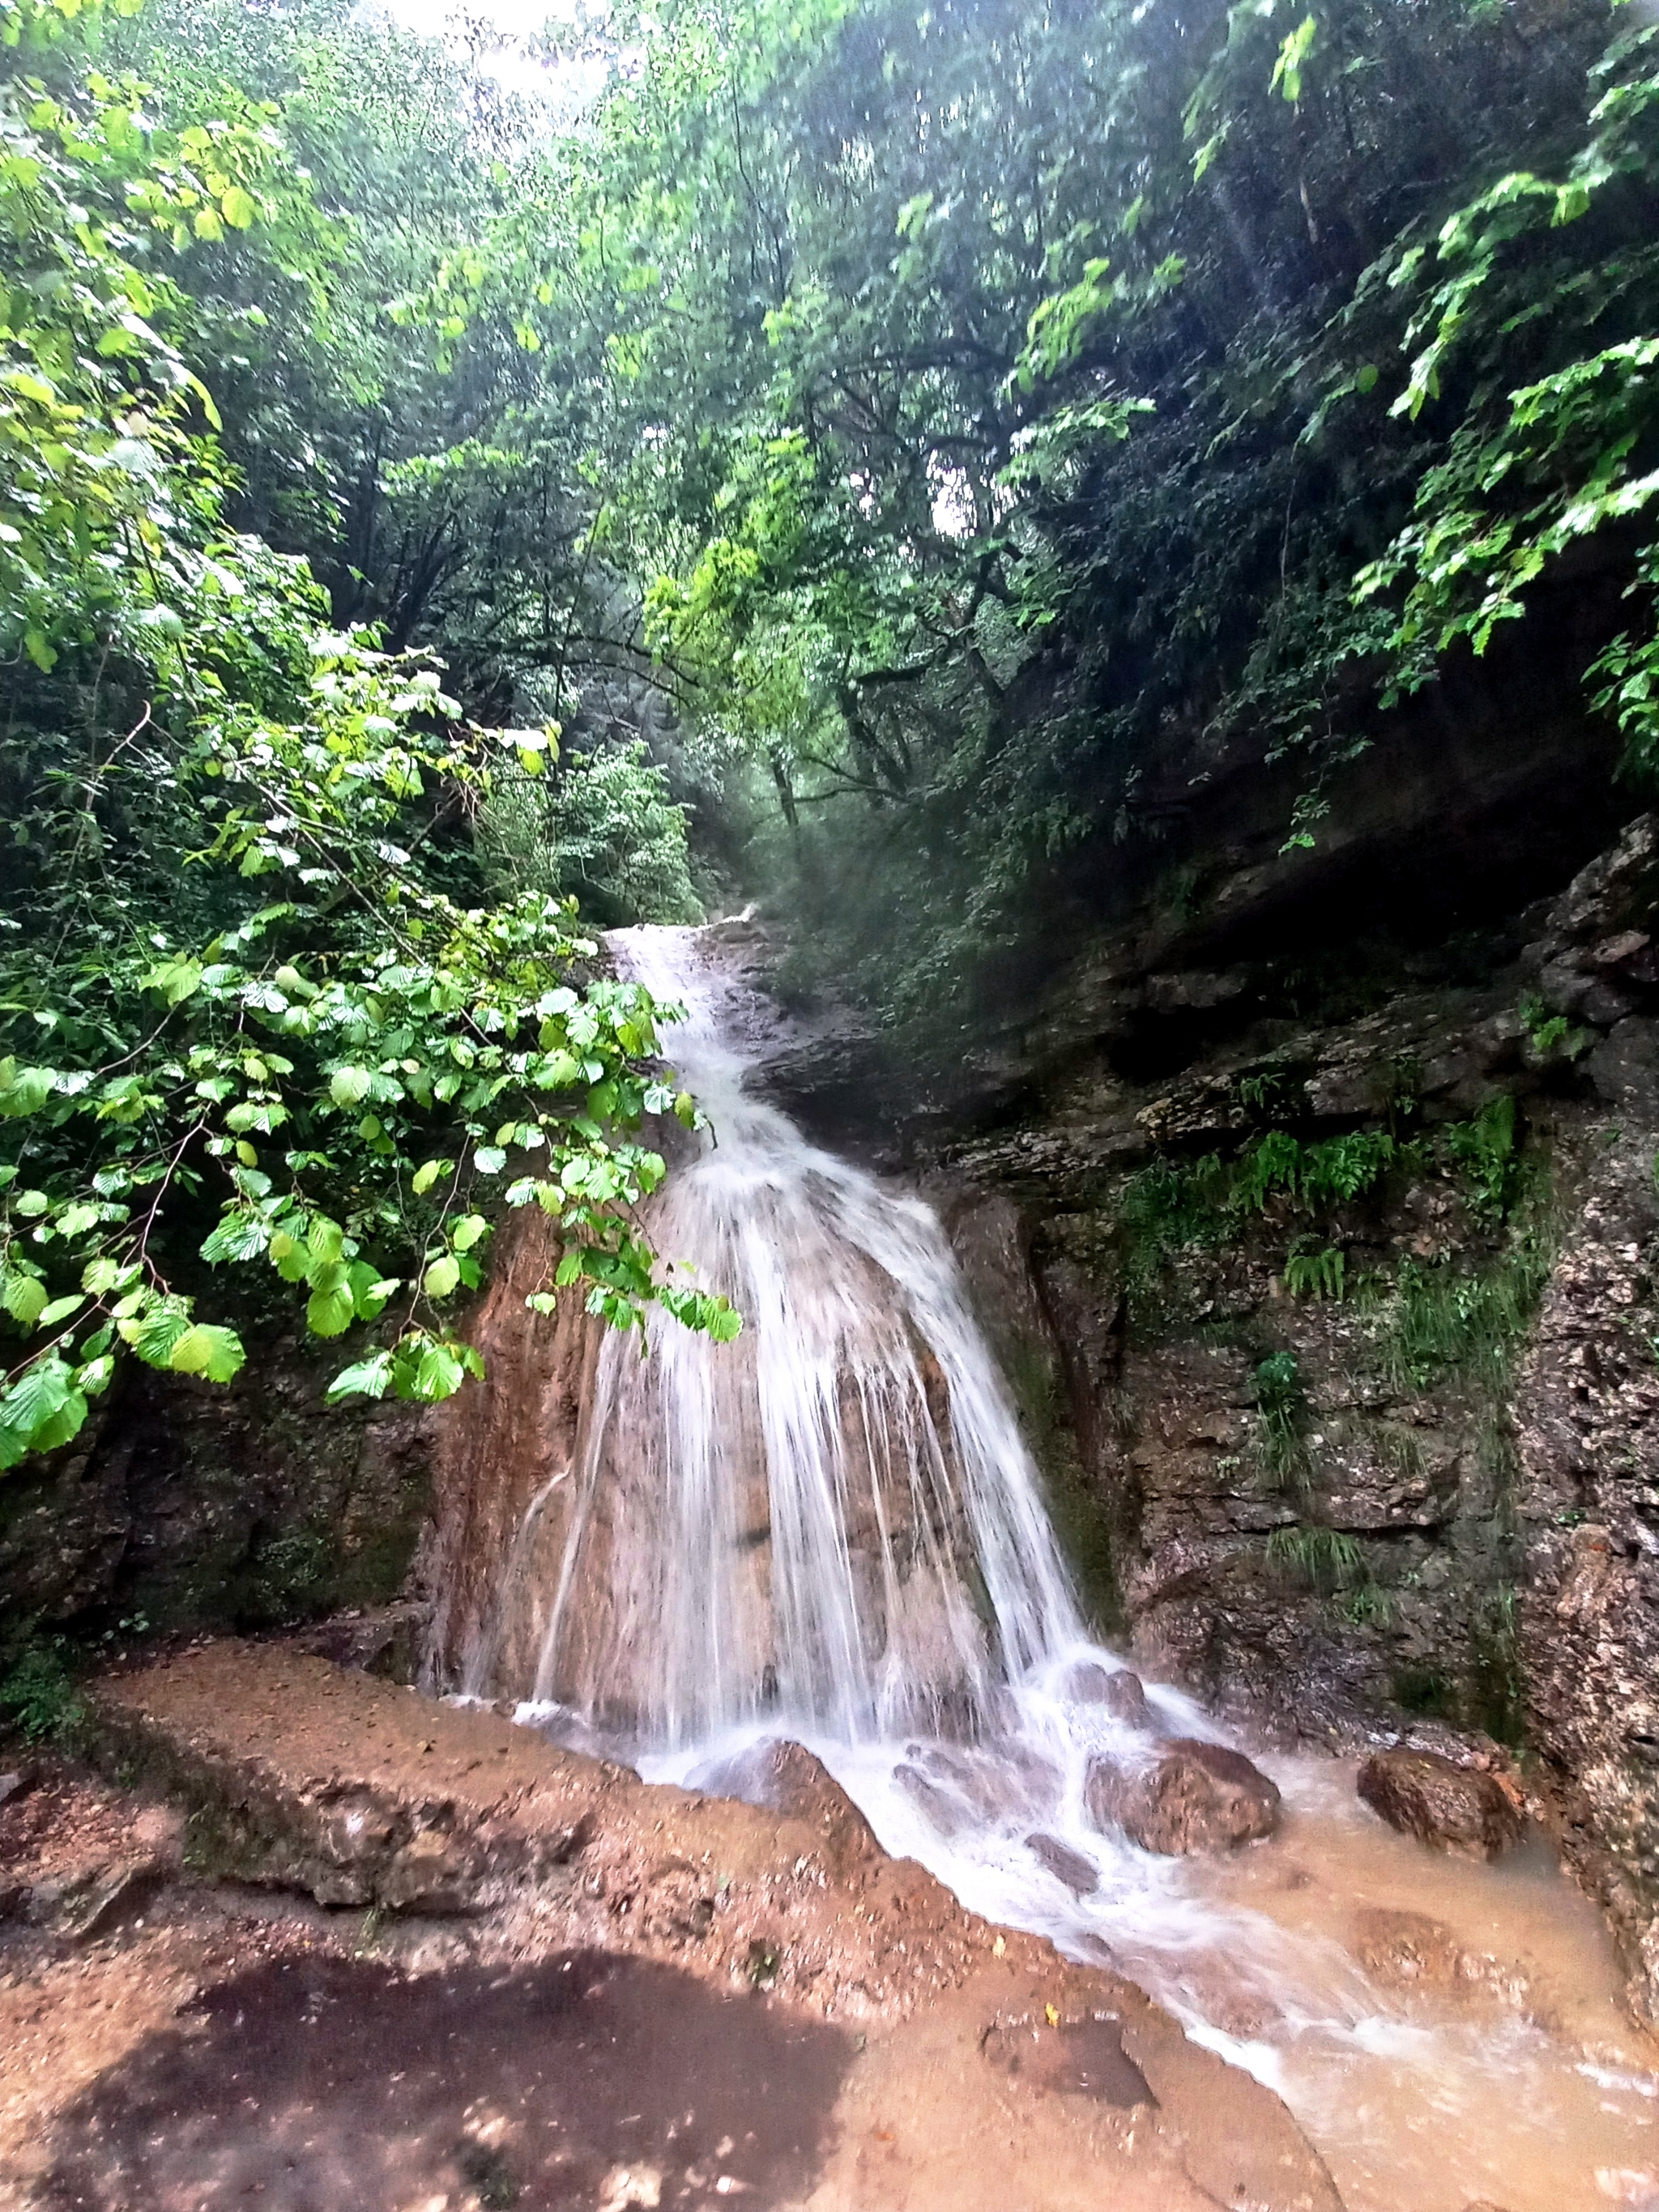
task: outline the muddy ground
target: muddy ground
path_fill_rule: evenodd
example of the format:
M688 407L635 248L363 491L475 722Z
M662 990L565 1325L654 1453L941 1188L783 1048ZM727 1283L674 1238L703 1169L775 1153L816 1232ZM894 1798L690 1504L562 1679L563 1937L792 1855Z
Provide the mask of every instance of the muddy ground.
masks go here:
M226 1642L105 1683L94 1694L96 1771L53 1759L0 1808L0 2205L108 2212L483 2212L500 2205L599 2212L734 2203L763 2212L1340 2212L1325 2169L1277 2098L1186 2039L1132 1985L968 1915L915 1863L845 1852L820 1815L806 1820L642 1784L625 1771L555 1750L493 1715L435 1706L408 1692L276 1647Z

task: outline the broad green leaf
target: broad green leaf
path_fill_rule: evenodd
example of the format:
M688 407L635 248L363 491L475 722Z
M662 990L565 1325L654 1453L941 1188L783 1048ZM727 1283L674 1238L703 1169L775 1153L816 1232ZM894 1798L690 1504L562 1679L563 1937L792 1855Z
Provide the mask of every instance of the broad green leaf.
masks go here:
M422 1402L439 1403L453 1396L464 1382L465 1371L455 1347L434 1342L428 1344L422 1353L411 1385L411 1395Z
M42 1318L48 1307L49 1292L45 1283L37 1277L22 1273L13 1273L7 1276L0 1291L0 1304L10 1318L26 1329L32 1329Z
M172 1371L199 1376L215 1382L226 1383L233 1380L246 1361L246 1352L238 1336L230 1329L220 1326L196 1325L188 1329L173 1346L167 1363Z
M368 1072L358 1066L343 1066L335 1071L330 1080L330 1095L335 1104L342 1108L350 1108L360 1103L368 1096L372 1079Z
M392 1354L383 1350L342 1370L330 1384L326 1395L331 1403L352 1395L365 1395L377 1400L384 1397L392 1379Z
M428 1267L423 1280L423 1287L427 1296L435 1300L441 1300L452 1295L459 1282L459 1267L454 1257L445 1255Z
M313 1334L323 1338L331 1338L344 1333L356 1318L356 1302L342 1268L340 1280L313 1291L307 1307L307 1324Z

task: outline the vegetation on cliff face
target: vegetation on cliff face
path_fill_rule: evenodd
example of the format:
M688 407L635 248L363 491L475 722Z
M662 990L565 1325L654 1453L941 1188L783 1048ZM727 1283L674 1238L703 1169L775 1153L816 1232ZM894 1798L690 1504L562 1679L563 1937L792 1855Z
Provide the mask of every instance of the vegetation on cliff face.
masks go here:
M584 924L696 918L705 894L739 881L784 890L818 959L894 1012L937 1007L985 955L1028 938L1044 896L1155 824L1145 798L1158 759L1301 758L1304 842L1344 767L1451 652L1480 651L1575 561L1628 603L1581 646L1588 706L1621 725L1630 774L1650 775L1659 738L1652 506L1659 493L1659 31L1623 6L1191 0L969 0L919 11L896 0L675 0L613 11L586 54L593 89L562 120L466 48L414 39L343 0L0 0L0 651L8 669L3 784L12 840L0 972L0 1295L14 1334L0 1464L71 1436L120 1353L222 1379L244 1356L210 1270L270 1265L322 1336L377 1324L337 1388L439 1397L471 1364L446 1316L476 1278L496 1196L555 1213L596 1309L625 1322L653 1295L719 1334L736 1316L653 1267L629 1212L663 1171L636 1137L641 1113L694 1109L662 1075L646 994L593 977ZM1328 1252L1303 1251L1303 1288L1340 1290ZM1263 1188L1306 1174L1257 1152Z
M664 1167L635 1137L643 1113L696 1109L659 1069L655 1007L638 987L579 977L593 950L553 889L483 882L466 831L509 775L550 782L551 732L470 726L422 655L385 652L374 629L337 632L307 562L232 525L242 482L225 453L211 348L235 341L192 268L222 253L312 302L322 328L350 244L283 141L273 109L225 84L197 121L188 78L159 122L137 81L108 76L76 49L99 10L33 0L6 8L0 223L6 246L0 413L0 645L12 662L3 778L13 851L0 975L6 1049L0 1060L0 1298L17 1341L0 1402L0 1468L74 1437L125 1350L155 1366L228 1382L246 1355L207 1277L223 1264L269 1263L324 1339L388 1316L378 1342L338 1374L333 1391L439 1400L480 1365L446 1318L457 1295L477 1284L495 1195L552 1213L566 1239L559 1281L587 1283L592 1309L626 1324L655 1297L691 1325L729 1334L736 1316L689 1282L659 1278L629 1216Z

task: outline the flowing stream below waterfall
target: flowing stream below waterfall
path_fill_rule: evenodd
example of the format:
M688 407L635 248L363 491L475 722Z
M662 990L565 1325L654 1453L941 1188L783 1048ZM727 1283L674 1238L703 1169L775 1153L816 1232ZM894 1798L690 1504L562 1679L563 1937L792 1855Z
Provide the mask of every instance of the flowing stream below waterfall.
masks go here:
M735 1300L747 1322L738 1345L719 1347L653 1318L648 1358L621 1336L603 1346L575 1458L535 1498L502 1565L490 1618L465 1661L465 1692L518 1699L520 1718L629 1760L647 1779L710 1784L748 1744L783 1735L807 1744L860 1804L888 1850L920 1859L972 1909L1139 1981L1202 2041L1279 2090L1324 2155L1352 2212L1456 2212L1482 2198L1513 2212L1659 2212L1659 2086L1653 2049L1620 2010L1618 1965L1600 1917L1537 1844L1490 1868L1440 1856L1392 1832L1356 1799L1352 1764L1310 1756L1260 1758L1285 1799L1279 1832L1233 1854L1157 1856L1087 1817L1085 1770L1101 1752L1133 1765L1160 1735L1232 1740L1183 1692L1148 1682L1150 1727L1118 1718L1098 1697L1099 1672L1124 1663L1090 1644L1015 1413L930 1208L811 1144L784 1115L744 1091L758 1016L707 931L640 928L612 938L622 969L687 1009L670 1046L714 1130L653 1206L657 1249Z

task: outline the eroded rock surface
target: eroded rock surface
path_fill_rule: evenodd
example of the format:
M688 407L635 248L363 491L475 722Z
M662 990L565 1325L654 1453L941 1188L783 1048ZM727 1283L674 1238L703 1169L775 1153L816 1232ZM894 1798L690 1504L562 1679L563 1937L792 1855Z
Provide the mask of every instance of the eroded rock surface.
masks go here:
M837 1875L846 1875L860 1863L885 1856L865 1816L819 1759L796 1741L773 1738L696 1771L690 1785L713 1796L728 1796L789 1815L812 1827L820 1836L829 1864Z
M926 2212L1007 2212L1008 2205L1109 2202L1120 2212L1198 2212L1242 2197L1272 2212L1341 2212L1328 2176L1275 2097L1187 2039L1173 2021L1115 1974L1066 1963L1044 1942L980 1922L916 1864L845 1850L817 1773L777 1746L769 1781L793 1801L787 1813L643 1783L623 1769L560 1750L489 1712L435 1705L404 1689L282 1647L223 1644L101 1683L92 1698L101 1758L167 1788L185 1808L197 1863L276 1892L375 1906L377 1957L413 1979L407 1998L356 1973L336 1977L342 2021L368 2008L341 2051L367 2082L377 2036L404 2036L420 2066L446 2040L453 1991L476 1986L486 2008L548 1968L625 1991L658 1974L677 2016L703 2021L715 2060L743 2027L698 1991L765 2008L754 2025L761 2056L818 2037L801 2082L808 2135L778 2138L778 2158L807 2150L812 2212L859 2212L894 2202ZM98 2212L163 2203L172 2110L201 2070L199 2040L135 2041L116 2104L76 2103L62 2170ZM356 2161L356 2203L381 2212L368 2147L404 2177L442 2161L395 2069L382 2118L352 2132L353 2097L312 2077L310 2141ZM475 2066L453 2078L468 2091L460 2143L496 2152L521 2181L552 2140ZM204 2144L244 2093L221 2069L189 2106ZM760 2188L741 2160L705 2172L701 2136L684 2151L651 2148L660 2186L690 2158L708 2192L720 2169ZM255 2150L286 2143L281 2100L242 2139L241 2179L261 2179ZM252 1985L221 1975L216 2015L231 2022ZM297 2027L336 2001L322 1994L289 2008ZM592 2104L594 2125L608 2112L615 2069ZM642 2082L653 2063L644 2045L631 2064ZM507 2087L519 2045L499 2051ZM635 2097L632 2124L657 2106Z
M1358 1793L1389 1825L1433 1847L1484 1860L1494 1859L1519 1842L1524 1831L1522 1817L1507 1793L1492 1774L1458 1765L1434 1753L1395 1747L1374 1754L1363 1765L1357 1780Z
M1149 1764L1131 1767L1101 1754L1090 1760L1084 1797L1090 1817L1102 1830L1115 1826L1142 1848L1169 1856L1232 1849L1274 1832L1279 1819L1280 1794L1276 1784L1240 1752L1195 1739L1171 1739Z

